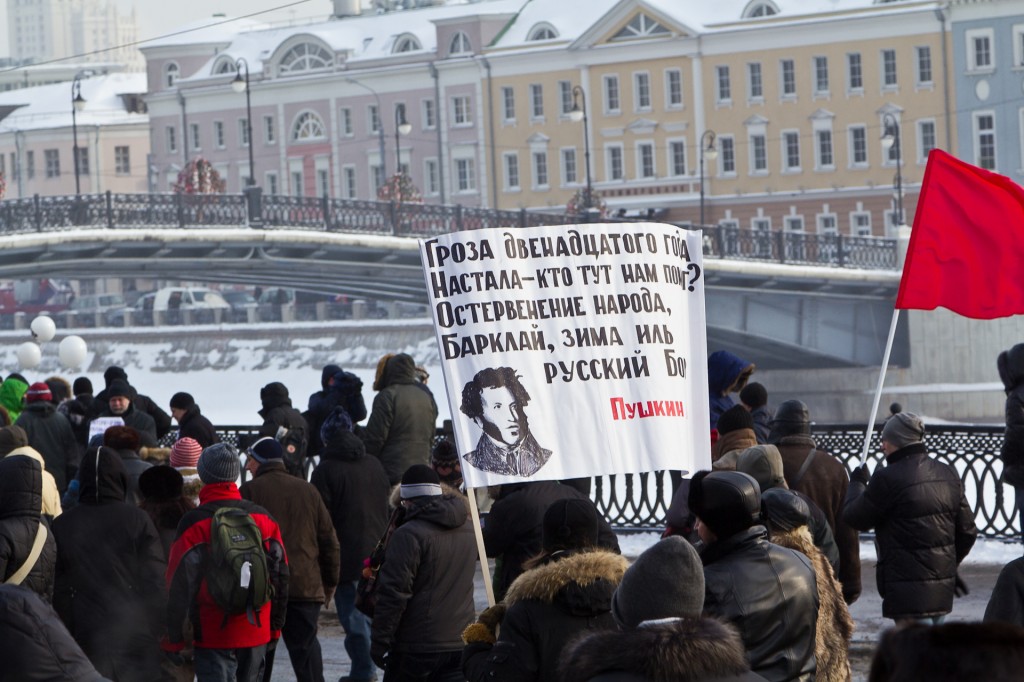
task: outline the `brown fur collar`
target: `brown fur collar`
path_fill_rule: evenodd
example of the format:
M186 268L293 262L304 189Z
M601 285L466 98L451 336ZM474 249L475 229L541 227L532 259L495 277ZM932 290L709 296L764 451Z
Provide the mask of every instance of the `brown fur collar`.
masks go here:
M593 678L602 672L621 671L634 673L645 679L654 681L691 682L713 678L736 676L750 671L743 644L738 632L734 627L709 617L703 617L697 620L677 620L627 631L598 631L584 636L568 646L562 657L560 678L565 682L582 682Z
M629 563L626 558L614 553L602 550L594 550L569 555L559 560L540 565L521 574L511 585L503 601L509 606L518 601L529 600L537 600L551 604L561 589L574 582L583 587L587 586L600 579L607 581L613 586L618 585Z

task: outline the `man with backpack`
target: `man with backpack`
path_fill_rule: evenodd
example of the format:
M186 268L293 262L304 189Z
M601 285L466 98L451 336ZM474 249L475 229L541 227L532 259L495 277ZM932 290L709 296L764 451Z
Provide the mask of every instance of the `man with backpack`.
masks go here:
M279 526L265 509L241 497L236 482L240 475L239 453L231 444L219 443L204 449L196 468L203 485L199 493L200 506L187 513L180 522L178 536L171 547L166 576L169 593L167 620L168 639L162 645L169 658L176 659L184 646L183 627L188 616L194 630L195 670L198 682L257 682L261 677L266 649L275 646L285 619L289 590L288 564Z

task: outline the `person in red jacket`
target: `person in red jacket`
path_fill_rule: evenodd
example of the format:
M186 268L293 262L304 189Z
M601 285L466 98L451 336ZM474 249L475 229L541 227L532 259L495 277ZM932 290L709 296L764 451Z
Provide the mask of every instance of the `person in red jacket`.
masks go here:
M278 524L264 508L241 497L236 482L240 475L239 453L232 445L219 443L205 449L197 462L198 475L204 484L199 493L200 505L182 518L176 539L171 547L166 576L169 594L167 618L168 637L163 646L170 658L176 657L185 645L183 631L186 617L190 617L194 628L195 670L198 682L255 682L260 679L266 648L276 646L284 622L288 597L288 564ZM222 507L242 508L252 516L264 540L270 579L274 589L272 601L264 606L254 624L246 614L229 615L219 608L208 591L202 570L210 548L212 520L215 512Z

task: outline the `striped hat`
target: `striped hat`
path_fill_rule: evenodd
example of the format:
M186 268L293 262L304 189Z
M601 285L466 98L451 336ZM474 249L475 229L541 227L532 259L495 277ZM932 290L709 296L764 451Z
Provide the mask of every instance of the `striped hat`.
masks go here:
M202 448L196 440L190 437L183 437L178 440L172 445L170 453L170 463L172 467L181 468L195 468L202 452Z
M52 394L48 385L43 382L37 382L30 385L25 395L25 402L30 403L40 401L52 401Z

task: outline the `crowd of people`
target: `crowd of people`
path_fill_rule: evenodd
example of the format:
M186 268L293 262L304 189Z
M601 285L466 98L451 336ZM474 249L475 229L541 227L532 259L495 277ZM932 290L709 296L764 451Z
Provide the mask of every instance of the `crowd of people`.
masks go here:
M324 682L324 665L318 629L322 608L334 604L352 668L339 682L467 681L840 681L853 679L848 653L854 627L848 608L861 594L859 531L874 531L878 550L877 579L883 614L896 626L879 641L870 680L1016 679L1024 663L1024 559L1009 563L1000 576L983 623L943 623L965 587L957 572L978 535L960 478L951 467L929 456L923 419L896 409L880 430L885 466L848 470L812 438L810 408L798 399L783 400L771 411L766 387L750 380L755 367L723 350L709 357L712 468L685 476L676 471L663 538L631 562L621 554L617 536L590 498L589 479L515 482L484 491L466 491L455 441L437 430L438 409L424 370L408 354L385 355L378 364L368 411L360 378L336 365L326 366L304 412L294 405L286 384L274 381L261 389L263 422L252 442L226 443L189 392L176 392L165 411L131 384L123 367L109 367L97 395L88 379L30 381L11 373L0 388L0 680L268 682L283 645L297 681ZM1024 426L1024 343L999 357L1007 392L1008 444ZM477 613L473 597L479 550L494 560L494 604ZM471 507L478 502L486 512L477 537ZM1024 456L1015 451L1006 457L1011 473Z

